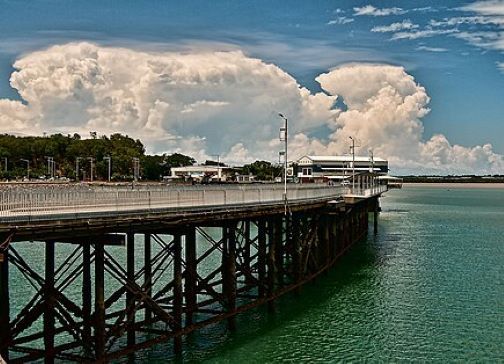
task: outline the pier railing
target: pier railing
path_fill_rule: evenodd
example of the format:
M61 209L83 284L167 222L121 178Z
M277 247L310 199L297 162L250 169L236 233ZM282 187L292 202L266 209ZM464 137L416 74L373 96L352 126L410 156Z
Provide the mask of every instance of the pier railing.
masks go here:
M346 195L354 197L359 197L364 198L373 196L378 195L387 191L388 189L389 188L385 185L374 185L376 186L361 187L363 188L359 187L352 188L350 187L346 193Z
M284 203L284 191L282 185L244 185L190 186L173 187L165 186L139 186L133 189L125 186L106 186L68 185L66 186L38 186L34 187L14 186L0 188L0 222L34 221L109 216L126 213L134 213L157 212L170 209L193 208L206 208L242 205L258 205ZM337 198L348 192L347 188L339 186L313 185L294 185L288 187L287 200L291 202Z

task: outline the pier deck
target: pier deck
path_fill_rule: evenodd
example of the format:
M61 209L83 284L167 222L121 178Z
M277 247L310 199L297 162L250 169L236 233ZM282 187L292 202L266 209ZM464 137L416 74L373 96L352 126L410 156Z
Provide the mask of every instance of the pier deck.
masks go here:
M287 197L288 207L286 215L283 187L278 185L234 185L230 186L162 187L92 187L86 186L27 188L11 187L0 191L0 327L8 329L0 331L0 354L11 362L22 362L44 358L49 363L56 359L104 362L171 339L175 353L181 352L183 337L196 329L225 319L230 330L236 329L234 315L264 303L273 310L276 297L298 288L328 268L356 241L367 233L368 212L374 212L375 230L379 196L386 190L385 186L362 186L360 190L333 186L301 185L289 186ZM10 309L10 269L32 286L34 294L25 298L26 306L17 312ZM43 272L30 265L17 243L30 240L30 250L39 251L44 265ZM118 244L125 245L124 251L110 248ZM62 250L66 259L58 258Z

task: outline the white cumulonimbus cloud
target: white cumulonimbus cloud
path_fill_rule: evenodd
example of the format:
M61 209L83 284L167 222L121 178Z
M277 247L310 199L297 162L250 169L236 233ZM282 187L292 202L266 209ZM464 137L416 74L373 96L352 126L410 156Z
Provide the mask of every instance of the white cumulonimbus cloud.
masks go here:
M276 113L280 111L289 117L290 143L290 157L296 158L306 154L339 154L348 152L349 135L358 140L360 154L367 154L367 149L373 149L376 155L389 159L394 172L413 171L424 173L503 173L503 157L493 152L491 144L469 148L451 144L442 134L425 141L421 119L428 111L429 96L402 67L371 64L345 64L315 78L324 92L314 93L299 85L295 79L277 66L247 56L240 51L179 53L169 52L145 52L125 48L105 47L83 42L56 46L26 55L15 62L15 71L11 77L11 86L17 90L22 100L0 99L0 132L30 134L46 132L80 133L86 136L90 130L105 134L120 132L143 140L149 152L181 152L202 160L219 154L222 161L233 163L251 162L257 159L276 160L280 144L277 137L281 120ZM338 97L347 105L343 110L335 107ZM315 138L321 130L330 130L325 138Z

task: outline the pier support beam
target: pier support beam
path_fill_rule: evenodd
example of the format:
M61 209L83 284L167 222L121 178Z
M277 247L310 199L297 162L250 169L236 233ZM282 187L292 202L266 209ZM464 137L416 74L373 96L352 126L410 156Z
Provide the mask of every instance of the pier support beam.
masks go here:
M379 203L377 198L374 204L373 219L373 225L374 223L373 229L373 233L376 234L378 233L378 221Z
M151 258L152 254L151 247L151 234L147 233L144 236L144 281L145 291L148 296L152 296L152 265ZM152 310L146 304L144 315L145 321L149 324L152 318Z
M174 236L173 244L173 275L174 279L173 298L173 308L174 330L176 333L182 329L183 294L182 281L182 252L181 235L178 231ZM182 339L181 335L174 336L174 351L177 355L182 353Z
M135 343L135 327L134 329L135 321L135 297L133 293L127 290L126 295L126 308L128 324L127 333L127 345L132 347ZM135 234L130 231L127 235L127 277L126 277L128 281L135 282Z
M259 297L264 297L266 294L266 253L266 223L264 219L260 219L257 224L258 230L258 254L257 263L258 279L259 283L258 288L258 293Z
M196 241L196 231L194 227L192 227L187 230L185 237L185 260L186 264L185 277L185 289L186 311L186 326L193 324L193 316L197 306L197 264Z
M45 304L43 321L44 331L45 363L54 363L54 346L55 328L54 305L54 278L55 262L54 241L45 241L45 279L44 296Z
M282 287L284 284L284 269L283 265L284 261L284 256L283 223L283 217L279 217L275 219L274 224L275 257L276 275L276 281L279 287ZM286 217L285 219L286 229L288 223Z
M292 259L293 279L295 284L301 281L303 275L302 268L303 270L302 257L301 235L300 222L300 217L296 213L292 217L291 229L292 229ZM296 293L299 293L301 289L300 285L296 290Z
M251 249L250 226L250 220L246 220L243 224L244 224L243 231L243 268L246 272L245 281L250 284L251 266L252 265L251 258Z
M9 285L8 248L0 250L0 329L0 354L4 360L8 362L9 358L9 353L8 348L10 344L10 312L9 289Z
M91 355L91 328L90 324L91 318L91 307L92 303L91 284L91 263L90 242L84 242L82 246L82 257L83 261L82 272L82 302L83 324L83 329L82 340L83 342L85 355L87 356Z
M234 312L236 308L236 229L234 223L223 228L223 254L222 267L223 287L223 291L226 301L226 312ZM228 317L228 327L231 331L236 329L236 321L234 316Z
M95 355L96 359L102 358L105 352L105 314L104 291L104 246L103 242L97 241L95 244L95 308L94 327L95 349Z
M274 292L275 286L275 278L277 271L275 262L277 242L275 238L275 226L274 222L270 220L267 225L269 249L267 256L267 296L272 297ZM268 300L268 307L269 311L273 312L275 308L273 300Z

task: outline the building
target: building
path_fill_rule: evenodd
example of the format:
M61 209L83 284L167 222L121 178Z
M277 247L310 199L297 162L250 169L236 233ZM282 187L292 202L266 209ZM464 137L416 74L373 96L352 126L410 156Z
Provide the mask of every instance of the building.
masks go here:
M194 166L174 167L171 168L171 176L164 179L166 180L179 181L191 181L199 183L220 182L228 182L234 179L237 171L233 168L225 166L207 165L200 165Z
M355 156L355 165L352 167L353 159L352 155L346 156L304 156L298 160L294 173L301 183L318 182L326 183L330 181L337 183L346 183L351 180L352 174L355 173L356 177L373 175L384 176L388 174L388 161L381 158L372 158L365 156Z

